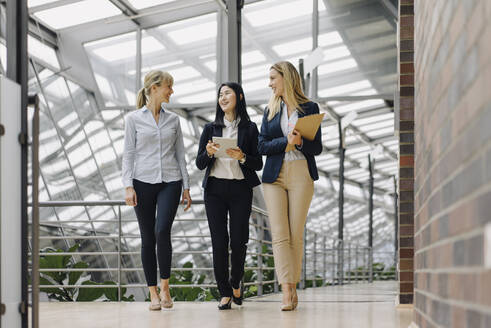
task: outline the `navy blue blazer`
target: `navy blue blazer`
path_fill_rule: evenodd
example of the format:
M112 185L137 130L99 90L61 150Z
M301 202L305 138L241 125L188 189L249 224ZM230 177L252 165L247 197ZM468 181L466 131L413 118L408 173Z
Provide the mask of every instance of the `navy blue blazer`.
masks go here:
M261 155L267 155L267 157L262 176L262 181L266 183L272 183L276 181L282 166L285 154L285 149L288 143L287 137L283 135L281 127L281 116L283 111L281 110L268 122L268 110L266 109L264 113L261 129L259 137L258 150ZM313 141L302 138L303 144L302 148L298 148L306 158L310 175L313 180L318 180L318 173L314 156L322 153L321 132L320 126ZM300 105L304 112L298 112L298 117L319 113L319 108L317 104L310 101Z
M247 184L252 188L260 184L261 183L255 171L260 171L263 165L262 157L258 152L258 130L256 124L251 121L245 121L239 123L238 130L238 137L237 144L246 156L246 161L242 165L239 161L239 165L242 171ZM222 137L222 127L217 125L213 122L212 122L205 125L200 138L198 153L196 159L196 165L200 170L207 169L202 184L203 188L206 188L208 178L212 167L216 159L208 157L206 147L208 140L212 140L213 135L214 136Z

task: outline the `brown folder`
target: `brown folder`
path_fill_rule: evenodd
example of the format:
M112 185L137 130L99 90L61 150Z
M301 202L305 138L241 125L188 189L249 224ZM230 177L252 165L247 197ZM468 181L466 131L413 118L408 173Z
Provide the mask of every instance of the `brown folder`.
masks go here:
M321 113L319 114L314 114L305 116L298 119L294 129L298 130L300 132L301 136L308 140L314 140L316 134L324 117L325 113ZM295 149L294 145L288 144L284 152L288 152Z

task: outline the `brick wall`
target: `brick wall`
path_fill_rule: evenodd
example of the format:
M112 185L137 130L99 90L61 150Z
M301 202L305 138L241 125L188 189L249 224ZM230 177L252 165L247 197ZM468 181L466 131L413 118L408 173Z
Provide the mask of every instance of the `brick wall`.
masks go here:
M413 39L414 27L413 0L401 0L399 8L400 21L399 32L399 84L400 104L399 164L399 232L399 296L398 303L403 304L413 304L413 277L414 235L414 124L414 43Z
M485 267L485 246L484 226L491 222L491 0L414 0L414 16L415 148L414 171L415 175L414 192L414 267L415 277L414 322L420 327L467 327L478 328L491 327L491 270Z

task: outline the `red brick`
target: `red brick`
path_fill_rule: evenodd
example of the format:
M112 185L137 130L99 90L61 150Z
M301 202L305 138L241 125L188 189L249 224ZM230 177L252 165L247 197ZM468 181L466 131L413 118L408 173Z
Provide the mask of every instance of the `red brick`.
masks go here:
M414 180L410 179L401 179L399 183L400 185L400 190L403 191L410 191L414 190Z
M413 111L414 109L414 97L405 97L400 99L401 113L402 111L403 110L409 110ZM411 117L411 120L414 120L414 113ZM401 116L401 120L405 120L402 118Z
M414 156L410 155L403 155L401 156L400 157L400 166L407 166L414 167Z
M406 75L400 75L400 85L403 86L414 85L414 75L410 74Z
M414 16L405 16L400 18L400 25L403 26L414 26ZM414 34L414 31L413 32Z
M414 255L414 249L410 248L405 248L403 249L399 249L399 255L401 259L404 258L412 258Z
M411 259L401 258L400 261L400 268L401 272L403 270L408 271L413 271L413 267L414 265L412 257Z
M402 26L401 24L400 31L400 35L401 39L412 39L414 34L414 29L413 25L406 26ZM407 16L409 17L401 17L403 18L407 18L412 16Z
M412 63L401 63L400 66L400 73L403 74L414 73L414 64Z
M405 293L412 293L414 289L413 283L412 282L408 283L400 281L400 292Z
M413 225L410 225L406 226L400 226L399 228L399 232L400 238L409 236L413 236L414 234L414 227Z
M413 277L414 273L411 271L409 272L401 272L399 276L400 281L413 281Z

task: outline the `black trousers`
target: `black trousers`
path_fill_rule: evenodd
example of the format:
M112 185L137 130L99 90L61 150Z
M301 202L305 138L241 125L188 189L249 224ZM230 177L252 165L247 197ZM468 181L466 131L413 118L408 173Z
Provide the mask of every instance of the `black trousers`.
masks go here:
M244 273L244 265L249 235L249 219L251 211L253 191L247 184L245 180L239 180L219 179L211 176L208 180L204 195L205 206L212 242L214 272L219 291L222 297L232 297L232 287L238 289ZM231 251L231 278L229 281L229 240ZM229 227L229 232L227 228L227 214L230 214Z
M171 231L172 226L178 207L181 193L182 181L171 182L167 183L150 184L134 179L133 182L134 188L137 195L137 204L134 208L138 221L141 237L141 258L145 276L148 286L157 286L157 275L156 246L161 279L168 279L170 276L170 272L172 256Z

